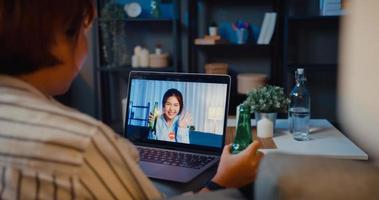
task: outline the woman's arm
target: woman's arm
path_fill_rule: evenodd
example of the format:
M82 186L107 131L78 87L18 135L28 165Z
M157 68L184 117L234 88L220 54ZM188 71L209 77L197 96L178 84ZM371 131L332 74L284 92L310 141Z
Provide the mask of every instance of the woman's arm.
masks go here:
M176 136L177 142L189 144L190 143L189 138L189 128L182 128L178 127L177 131L177 135Z

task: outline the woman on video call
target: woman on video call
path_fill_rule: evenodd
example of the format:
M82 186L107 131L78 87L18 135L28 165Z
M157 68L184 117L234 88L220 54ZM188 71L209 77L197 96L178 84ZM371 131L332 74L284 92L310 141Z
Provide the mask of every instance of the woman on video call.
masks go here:
M165 92L162 101L162 115L158 116L156 121L155 130L149 132L149 139L152 139L165 141L185 143L189 144L189 129L187 126L192 122L192 118L188 112L182 116L181 114L183 110L183 97L180 91L176 89L170 89ZM149 116L149 121L151 122L155 119L151 113Z

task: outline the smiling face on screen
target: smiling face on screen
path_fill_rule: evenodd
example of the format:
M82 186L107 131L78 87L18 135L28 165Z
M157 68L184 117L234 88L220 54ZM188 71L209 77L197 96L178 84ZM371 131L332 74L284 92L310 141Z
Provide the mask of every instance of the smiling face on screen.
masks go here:
M180 110L180 104L176 96L170 96L165 103L163 108L163 112L167 121L172 121L178 114Z

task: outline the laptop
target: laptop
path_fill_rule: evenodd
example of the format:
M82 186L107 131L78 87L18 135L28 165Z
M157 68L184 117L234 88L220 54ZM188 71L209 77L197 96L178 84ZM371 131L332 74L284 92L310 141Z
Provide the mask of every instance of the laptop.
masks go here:
M188 182L218 162L223 149L226 129L228 105L230 92L230 75L219 75L161 72L132 71L129 76L128 90L124 128L124 136L136 145L140 155L140 166L148 177L153 178L178 182Z

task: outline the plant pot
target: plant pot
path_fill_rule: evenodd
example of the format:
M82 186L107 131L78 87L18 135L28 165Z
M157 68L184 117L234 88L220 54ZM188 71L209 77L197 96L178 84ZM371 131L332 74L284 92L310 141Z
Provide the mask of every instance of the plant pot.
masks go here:
M275 128L275 124L277 116L277 113L265 113L255 112L255 116L257 127L257 136L260 138L268 138L273 137Z

